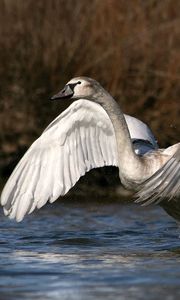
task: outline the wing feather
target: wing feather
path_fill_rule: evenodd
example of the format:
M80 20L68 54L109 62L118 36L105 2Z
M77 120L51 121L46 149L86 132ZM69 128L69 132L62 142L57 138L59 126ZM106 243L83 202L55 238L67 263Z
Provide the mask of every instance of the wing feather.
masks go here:
M21 221L25 215L33 212L35 208L39 208L46 204L47 201L53 202L61 195L66 194L71 187L77 182L79 178L92 168L101 167L107 165L118 165L116 142L113 126L105 110L99 105L90 101L82 99L75 102L52 122L43 133L32 145L21 160L13 172L5 186L1 198L1 203L4 207L5 214L12 218L16 218L17 221ZM131 137L135 139L140 137L143 138L144 131L144 139L148 140L148 132L147 128L138 123L137 119L128 116L127 119L128 126L132 125L131 122L133 120L133 126L137 126L137 132L136 134L134 128L130 130ZM153 137L149 135L150 143Z
M180 144L176 144L176 146L177 150L175 152L167 162L154 174L140 186L140 190L136 195L137 199L136 202L138 203L142 203L143 206L148 205L153 203L157 204L164 200L165 199L168 201L180 197ZM175 148L175 144L174 146L170 147L171 149Z

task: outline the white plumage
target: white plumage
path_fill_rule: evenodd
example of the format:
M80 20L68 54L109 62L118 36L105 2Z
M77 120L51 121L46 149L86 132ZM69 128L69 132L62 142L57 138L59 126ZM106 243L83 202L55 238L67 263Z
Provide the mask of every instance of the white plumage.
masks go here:
M117 151L116 140L112 123L105 110L99 104L83 99L75 102L54 120L46 129L43 133L32 145L18 164L7 183L3 191L1 198L1 203L4 207L5 214L12 218L16 218L17 221L21 221L26 213L31 213L36 207L40 208L48 201L52 203L60 196L66 194L69 190L78 180L82 176L91 169L94 168L113 165L118 167ZM130 131L131 138L134 140L143 140L148 141L152 144L147 145L150 150L153 146L156 147L156 142L149 128L142 122L132 117L125 115L126 120ZM137 154L144 153L144 144L140 144L136 150Z

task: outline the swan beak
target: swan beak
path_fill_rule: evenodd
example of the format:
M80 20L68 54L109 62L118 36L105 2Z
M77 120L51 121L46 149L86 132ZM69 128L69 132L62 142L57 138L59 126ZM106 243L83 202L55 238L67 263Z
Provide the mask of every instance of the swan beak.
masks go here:
M67 84L60 92L50 98L50 100L54 100L61 99L71 98L73 96L74 92L70 85Z

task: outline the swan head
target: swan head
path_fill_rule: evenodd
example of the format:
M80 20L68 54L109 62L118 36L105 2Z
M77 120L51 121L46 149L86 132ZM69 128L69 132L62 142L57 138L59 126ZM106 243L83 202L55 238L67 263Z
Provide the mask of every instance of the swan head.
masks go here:
M105 91L101 85L95 80L87 77L78 77L71 79L64 87L61 91L52 97L51 96L51 100L64 99L72 99L76 100L81 99L87 99L92 101L98 99L100 95L102 95Z

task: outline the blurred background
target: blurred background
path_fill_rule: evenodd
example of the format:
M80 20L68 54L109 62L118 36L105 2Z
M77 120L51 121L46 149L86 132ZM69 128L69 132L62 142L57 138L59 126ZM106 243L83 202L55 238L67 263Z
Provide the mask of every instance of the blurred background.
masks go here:
M180 0L134 0L130 1L116 0L93 0L89 1L81 0L76 1L72 0L25 0L0 0L0 76L1 80L0 101L0 175L2 182L8 176L17 162L29 146L41 133L48 123L71 103L49 102L49 98L64 86L67 81L73 77L82 75L94 78L102 84L114 97L121 105L124 112L139 118L148 124L153 131L160 145L164 147L179 141L179 132L180 62ZM109 171L99 171L94 173L97 181L100 185L107 185Z

